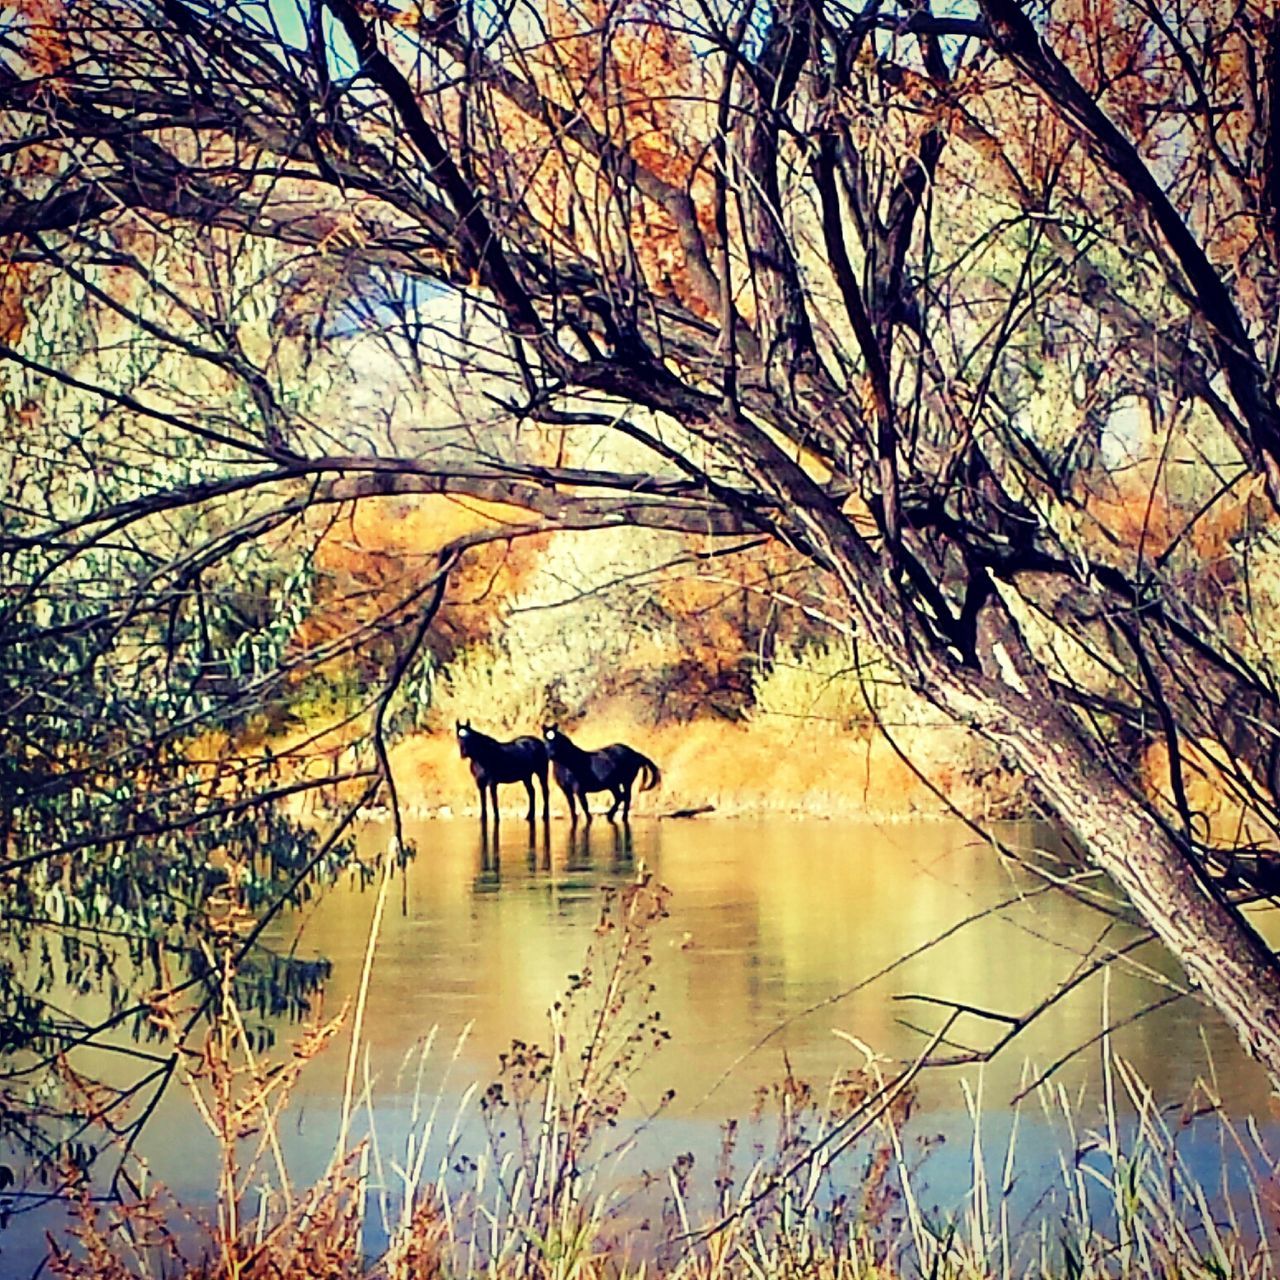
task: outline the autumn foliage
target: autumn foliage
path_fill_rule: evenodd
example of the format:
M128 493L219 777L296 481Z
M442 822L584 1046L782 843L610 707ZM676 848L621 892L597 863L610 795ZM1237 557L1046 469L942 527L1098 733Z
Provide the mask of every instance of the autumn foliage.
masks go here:
M295 635L295 644L303 651L318 650L348 634L354 626L367 632L370 641L338 660L338 667L352 663L365 678L372 678L394 653L393 631L405 598L418 598L437 573L436 552L502 518L519 526L523 512L438 497L415 499L381 499L352 504L327 523L315 546L317 589L314 607ZM536 558L544 536L483 543L468 554L450 581L449 593L438 617L439 631L432 637L431 652L444 660L465 643L482 641L498 623L503 599L517 588Z

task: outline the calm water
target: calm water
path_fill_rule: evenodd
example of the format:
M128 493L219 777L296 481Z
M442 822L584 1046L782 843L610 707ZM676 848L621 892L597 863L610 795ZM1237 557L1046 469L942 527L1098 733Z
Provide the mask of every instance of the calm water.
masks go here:
M1072 976L1091 947L1129 940L1100 914L1057 893L1034 894L1037 883L956 824L927 822L880 826L804 821L685 821L636 820L628 835L602 821L574 835L563 821L533 835L520 820L504 822L497 844L482 842L477 823L461 820L409 824L418 857L392 886L376 954L364 1027L380 1142L387 1152L401 1148L415 1087L452 1116L469 1085L489 1083L513 1037L548 1044L547 1011L580 966L598 915L601 886L632 880L642 864L671 890L670 913L654 936L654 1003L671 1038L636 1075L631 1098L636 1115L651 1108L667 1088L676 1096L637 1157L658 1168L680 1151L712 1152L723 1119L748 1113L759 1088L790 1071L819 1085L862 1059L848 1035L894 1060L914 1057L943 1016L935 1004L896 997L931 996L1018 1016ZM1153 946L1132 953L1136 967L1114 969L1109 985L1093 977L1028 1029L980 1074L985 1133L996 1142L1008 1131L1008 1104L1029 1063L1040 1069L1097 1034L1107 1017L1118 1023L1167 994L1159 978L1174 971ZM1199 1076L1213 1070L1233 1114L1267 1114L1268 1084L1213 1015L1186 998L1119 1029L1112 1043L1165 1102L1183 1102ZM376 894L345 885L275 928L275 941L335 962L325 1007L334 1012L356 991ZM323 1168L333 1144L347 1055L343 1041L310 1066L284 1136L297 1179ZM916 1124L952 1138L952 1154L938 1156L934 1182L941 1202L967 1186L968 1121L961 1081L980 1087L977 1068L947 1068L922 1075ZM145 1145L156 1174L182 1197L206 1194L214 1172L205 1139L178 1090L162 1107ZM1101 1053L1095 1044L1071 1060L1055 1076L1087 1113L1097 1100ZM1021 893L1023 900L971 925L855 993L841 996L969 916ZM1023 1121L1020 1150L1048 1165L1053 1153L1034 1116ZM1000 1025L970 1016L952 1034L968 1047L990 1044ZM1044 828L1006 827L1001 836L1028 849L1050 838ZM372 824L361 836L362 853L373 859L390 839L390 828ZM433 1052L406 1074L399 1067L434 1028Z
M1091 946L1119 946L1134 936L1060 893L1034 893L1038 883L955 823L890 824L702 820L632 822L630 836L602 821L575 834L562 822L531 835L523 821L504 822L496 848L467 821L410 823L418 858L391 891L376 958L365 1029L379 1064L390 1066L434 1025L448 1042L470 1024L459 1073L486 1080L513 1037L545 1042L548 1009L581 963L598 915L600 886L630 881L642 865L671 890L670 917L655 933L655 998L673 1039L644 1074L674 1088L688 1113L718 1118L748 1104L759 1084L778 1077L786 1056L797 1073L820 1082L859 1056L838 1033L850 1034L891 1058L912 1058L942 1017L929 1003L894 997L931 996L1017 1016L1073 975ZM1112 1042L1161 1097L1181 1099L1212 1063L1240 1111L1266 1106L1266 1079L1243 1058L1229 1032L1199 1005L1184 999L1116 1032ZM1133 966L1115 969L1107 993L1100 978L1092 978L1014 1041L984 1076L990 1106L1007 1103L1028 1060L1043 1067L1103 1027L1105 994L1115 1024L1169 993L1159 979L1177 972L1153 945L1132 953ZM354 995L375 895L340 889L307 914L285 921L276 939L334 960L330 1006ZM1022 901L965 928L858 992L843 994L974 914L1022 894ZM1097 1080L1096 1047L1064 1067L1056 1078L1074 1092ZM970 1047L993 1043L1001 1028L977 1017L964 1019L952 1034ZM958 1071L940 1071L921 1083L930 1106L958 1096ZM1021 848L1049 847L1050 833L1029 823L1000 833ZM340 1088L341 1062L312 1081L316 1098ZM362 852L371 858L389 840L390 830L374 827L363 836Z

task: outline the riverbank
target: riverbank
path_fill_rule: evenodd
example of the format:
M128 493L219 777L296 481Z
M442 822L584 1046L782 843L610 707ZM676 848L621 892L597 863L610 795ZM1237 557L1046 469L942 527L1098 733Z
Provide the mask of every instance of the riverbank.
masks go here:
M813 724L749 725L707 720L668 726L643 726L619 716L594 719L588 729L573 732L576 742L591 748L623 740L656 761L663 775L659 788L633 796L632 816L666 816L711 812L721 817L797 816L809 818L899 820L948 815L950 804L966 815L983 821L1018 815L1025 808L1020 781L989 762L975 758L965 731L947 727L909 728L897 744L916 766L913 770L885 736L838 733ZM416 733L395 744L389 755L405 811L416 817L445 817L478 813L477 795L467 764L459 755L453 734ZM519 784L501 788L503 812L523 813L527 800ZM564 801L552 784L552 814L564 811ZM598 808L608 807L604 795L595 799Z

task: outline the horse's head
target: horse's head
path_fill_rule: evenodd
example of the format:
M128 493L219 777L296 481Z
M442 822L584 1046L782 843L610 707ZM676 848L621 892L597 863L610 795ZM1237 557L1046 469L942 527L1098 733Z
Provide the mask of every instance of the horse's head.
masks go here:
M468 722L456 721L456 733L460 754L463 759L469 758L471 742L471 727Z
M555 759L559 748L565 740L564 736L560 731L557 724L543 725L542 735L549 759Z

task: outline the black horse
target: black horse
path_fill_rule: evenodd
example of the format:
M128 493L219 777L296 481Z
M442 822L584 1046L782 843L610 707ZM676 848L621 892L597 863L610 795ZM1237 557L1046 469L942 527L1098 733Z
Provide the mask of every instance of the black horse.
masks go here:
M612 821L620 805L624 822L628 820L632 788L638 775L643 775L639 790L644 791L656 787L662 778L657 765L641 753L624 744L616 743L592 752L578 747L555 725L544 726L543 736L556 780L569 803L571 822L577 823L576 803L580 803L586 820L590 822L592 817L587 802L588 792L610 791L615 799L606 816Z
M534 777L539 778L543 800L543 820L549 819L548 779L548 750L536 736L523 736L508 742L501 742L471 727L469 722L457 722L456 730L461 758L468 760L480 794L482 824L488 821L487 797L491 800L494 822L499 820L497 789L499 784L523 782L527 791L529 804L527 819L531 824L535 819L535 794L533 784Z

